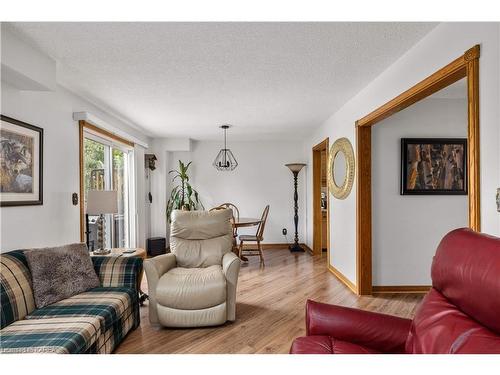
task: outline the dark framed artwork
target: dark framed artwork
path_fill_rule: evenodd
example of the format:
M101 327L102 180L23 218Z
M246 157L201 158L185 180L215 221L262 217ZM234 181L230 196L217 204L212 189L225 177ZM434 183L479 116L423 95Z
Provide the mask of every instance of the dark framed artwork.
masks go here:
M43 205L43 129L9 117L1 115L0 122L0 206L12 206Z
M401 138L401 195L467 195L467 138Z

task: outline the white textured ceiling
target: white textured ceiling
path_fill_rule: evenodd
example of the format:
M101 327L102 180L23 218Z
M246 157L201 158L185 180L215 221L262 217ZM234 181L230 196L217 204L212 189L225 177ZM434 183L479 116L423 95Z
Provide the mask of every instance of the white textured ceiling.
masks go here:
M235 125L228 135L234 139L300 138L319 125L432 29L437 24L427 23L14 23L10 26L25 38L58 61L58 80L70 89L141 127L154 136L190 137L196 139L213 139L222 136L218 125L228 123Z

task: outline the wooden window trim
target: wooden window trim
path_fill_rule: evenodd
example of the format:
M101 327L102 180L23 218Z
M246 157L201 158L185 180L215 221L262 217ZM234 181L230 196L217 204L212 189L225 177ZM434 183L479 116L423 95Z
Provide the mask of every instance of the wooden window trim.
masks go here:
M126 139L116 135L110 132L92 124L84 120L80 120L79 125L85 129L90 130L90 131L101 135L105 137L113 140L128 146L130 147L134 147L134 142L132 142Z
M379 122L463 78L467 78L468 124L468 152L467 156L468 170L468 187L469 227L476 231L480 231L480 177L479 122L479 69L480 45L475 45L458 58L396 97L373 111L356 122L356 157L357 161L356 234L356 273L357 279L356 286L358 295L368 295L372 293L372 217L371 194L371 127Z

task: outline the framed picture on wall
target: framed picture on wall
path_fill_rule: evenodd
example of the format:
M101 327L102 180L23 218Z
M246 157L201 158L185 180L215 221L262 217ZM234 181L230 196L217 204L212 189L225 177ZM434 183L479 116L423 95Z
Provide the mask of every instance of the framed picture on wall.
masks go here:
M0 122L0 206L10 206L43 205L43 129L9 117L1 115Z
M467 195L467 140L464 138L401 138L401 195Z

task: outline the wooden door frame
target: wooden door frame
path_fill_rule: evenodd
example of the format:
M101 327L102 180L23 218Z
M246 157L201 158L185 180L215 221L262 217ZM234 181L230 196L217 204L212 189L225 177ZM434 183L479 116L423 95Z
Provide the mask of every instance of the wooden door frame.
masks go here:
M321 242L322 236L318 236L318 233L321 233L322 218L321 203L321 153L324 149L328 156L329 148L329 139L328 137L316 145L312 149L313 171L313 250L313 254L317 255L322 253L322 246ZM329 215L330 211L328 184L327 185L327 197L328 201L327 206L327 255L328 267L330 263L330 256L329 252L330 248L330 219Z
M371 127L386 118L400 111L463 78L467 78L468 124L468 151L467 155L468 171L468 187L469 227L476 231L480 231L480 187L479 116L479 68L480 46L475 45L458 58L396 97L373 111L356 122L356 157L357 161L356 218L356 264L357 294L362 295L368 295L372 293L372 219L371 188Z

